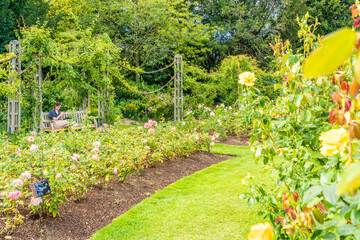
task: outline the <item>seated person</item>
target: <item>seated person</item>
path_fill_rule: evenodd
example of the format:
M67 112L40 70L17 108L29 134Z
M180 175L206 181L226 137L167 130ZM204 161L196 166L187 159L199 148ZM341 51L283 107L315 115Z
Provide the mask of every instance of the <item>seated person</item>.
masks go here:
M67 120L63 120L62 118L64 115L65 114L60 112L61 103L57 102L54 105L54 109L51 110L49 114L49 118L52 120L54 120L54 127L57 128L61 128L68 127L69 123Z

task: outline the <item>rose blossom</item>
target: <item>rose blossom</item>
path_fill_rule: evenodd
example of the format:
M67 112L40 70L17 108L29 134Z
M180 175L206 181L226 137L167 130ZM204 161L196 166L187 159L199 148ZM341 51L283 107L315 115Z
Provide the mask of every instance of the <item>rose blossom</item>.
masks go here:
M101 144L99 141L97 141L93 143L93 145L95 148L99 148Z
M105 127L109 126L105 123L105 124L102 125Z
M176 129L175 125L173 128L172 126L172 130L175 131Z
M77 161L78 159L77 158L73 156L74 157L71 157L72 160Z
M116 166L113 171L114 174L117 175L118 168L117 170Z
M150 120L147 122L153 126L157 126L157 122L153 120Z
M0 193L0 197L6 197L7 195L7 193L3 191L3 192Z
M35 198L34 196L32 197L31 198L31 203L32 205L38 207L36 206L40 206L39 205L42 201L42 199L38 197L39 198Z
M20 191L16 190L9 192L8 197L12 200L16 200L20 198L22 193Z
M195 138L198 142L199 140L199 136L196 135Z
M214 142L211 142L210 145L212 148L214 146Z
M38 150L38 146L34 144L32 146L31 144L30 151L36 152Z
M61 173L57 173L55 176L56 180L57 179L61 178Z
M21 187L20 188L23 186L23 181L20 179L15 179L13 182L15 188Z
M99 148L95 148L90 151L92 152L99 152Z
M146 149L150 149L150 147L149 146L145 146Z
M215 136L212 136L211 139L211 141L215 141L216 140Z
M73 154L73 158L74 156L77 160L81 157L77 154Z
M31 178L31 175L29 171L24 171L26 172L21 173L21 177L24 179L28 179L27 180Z
M36 133L37 132L33 131L32 130L31 135L36 135Z
M29 141L27 142L34 142L35 141L34 137L30 136L27 140Z
M211 111L210 116L215 116L215 114L216 113L212 112Z
M98 156L99 155L94 155L93 154L92 159L98 161L100 160Z
M148 133L151 134L155 135L155 130L151 128L152 129L149 129Z
M148 122L144 124L145 129L146 128L150 128L152 125Z
M149 141L147 139L143 139L143 143L147 143Z

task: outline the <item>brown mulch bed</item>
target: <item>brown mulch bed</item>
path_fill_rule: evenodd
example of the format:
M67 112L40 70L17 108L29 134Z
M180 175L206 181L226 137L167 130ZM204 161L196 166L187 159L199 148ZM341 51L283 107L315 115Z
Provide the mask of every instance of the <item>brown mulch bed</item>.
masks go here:
M219 143L224 144L232 145L245 146L249 146L249 141L250 137L246 135L241 135L243 136L227 136L229 137L225 140L219 142Z
M54 218L50 217L43 220L42 229L44 230L41 235L38 231L38 220L34 220L34 216L29 215L25 216L23 224L18 226L12 234L10 239L33 239L60 240L64 239L75 240L87 239L98 230L112 222L112 220L124 213L135 205L159 190L178 180L195 172L231 158L231 156L215 154L206 152L198 152L191 154L187 159L177 159L160 163L154 168L149 168L142 170L140 176L131 176L122 183L117 182L114 177L110 182L108 189L103 188L99 185L95 185L86 195L85 199L79 202L73 201L64 204L59 207L60 217ZM0 239L4 239L5 235L0 235ZM226 140L236 142L233 138Z

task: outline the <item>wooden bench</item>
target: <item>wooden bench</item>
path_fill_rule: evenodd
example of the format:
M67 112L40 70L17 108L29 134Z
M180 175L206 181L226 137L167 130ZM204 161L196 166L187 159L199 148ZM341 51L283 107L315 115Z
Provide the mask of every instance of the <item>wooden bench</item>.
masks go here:
M86 110L85 112L84 110L82 111L63 112L64 114L63 119L66 117L71 117L68 120L70 124L70 126L65 128L55 128L54 125L54 121L49 118L49 112L42 112L42 114L41 127L43 131L61 131L69 128L74 129L80 129L84 127L85 126L97 129L97 117L89 117ZM88 125L85 121L88 119L93 120L94 124L92 124ZM71 126L71 123L75 123L78 125L76 126Z

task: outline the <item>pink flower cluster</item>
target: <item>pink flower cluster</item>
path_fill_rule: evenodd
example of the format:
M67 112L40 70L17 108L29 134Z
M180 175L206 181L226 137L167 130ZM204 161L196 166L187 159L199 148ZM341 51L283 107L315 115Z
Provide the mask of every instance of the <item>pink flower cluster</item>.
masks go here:
M20 198L22 194L20 191L16 190L9 192L8 197L10 198L8 199L15 200L16 200Z
M21 188L23 185L23 181L20 179L15 179L13 182L15 188Z
M30 147L30 151L36 152L38 150L38 146L34 144L33 143Z
M21 177L26 180L30 179L31 177L31 173L28 171L24 171L26 172L21 173Z
M73 159L71 160L78 161L79 158L80 160L80 156L77 154L72 154L74 155L70 158Z
M157 122L154 120L149 120L148 122L144 124L144 127L147 128L151 128L153 126L157 127L155 126L157 126Z
M32 197L31 199L31 203L32 205L37 207L38 206L39 206L42 201L42 199L38 197L39 198Z
M35 140L36 139L32 136L31 136L27 139L29 143L30 142L34 142Z
M60 177L62 176L61 173L57 173L55 176L56 179L62 178Z

